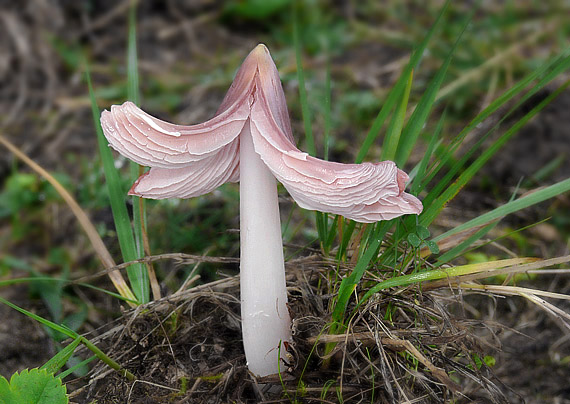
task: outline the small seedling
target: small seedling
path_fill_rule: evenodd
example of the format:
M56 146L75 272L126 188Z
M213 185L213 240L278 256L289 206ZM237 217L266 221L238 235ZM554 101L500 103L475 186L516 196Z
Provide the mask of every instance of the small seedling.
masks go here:
M431 234L429 230L426 227L417 225L414 233L408 234L407 239L410 244L416 249L425 247L429 248L430 252L433 254L439 254L439 248L437 244L433 241L428 239Z

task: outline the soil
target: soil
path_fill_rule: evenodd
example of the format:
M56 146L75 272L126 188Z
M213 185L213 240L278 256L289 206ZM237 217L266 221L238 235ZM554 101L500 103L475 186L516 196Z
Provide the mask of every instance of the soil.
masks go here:
M0 375L7 377L26 368L39 367L49 360L56 352L52 341L46 334L44 329L35 321L16 312L11 308L2 304L0 308L0 342ZM0 295L5 299L21 307L29 307L30 301L27 287L21 285L16 287L4 288Z
M99 346L141 380L134 384L102 365L95 366L88 377L68 382L73 402L136 403L293 402L336 402L341 379L345 402L450 402L570 403L570 332L567 324L521 298L466 295L460 305L449 292L422 293L414 288L399 296L379 295L377 304L363 310L353 330L361 339L339 343L327 369L321 368L322 345L311 355L312 343L331 317L327 310L330 299L321 271L330 268L330 263L315 255L288 263L292 310L295 315L295 363L302 364L310 357L301 388L296 382L304 368L288 363L284 379L257 381L247 373L240 342L237 279L231 278L155 302L140 311L119 312L115 305L86 298L94 309L83 330ZM87 49L96 87L115 91L117 100L105 99L106 105L125 98L116 84L124 74L127 1L70 2L38 0L24 5L0 1L0 131L47 170L68 173L74 183L79 180L78 160L92 160L97 145L75 44ZM155 97L148 100L154 114L183 123L202 121L213 114L228 84L222 79L203 84L204 70L215 59L219 65L236 64L260 40L271 41L267 23L224 23L218 2L199 0L182 6L173 1L142 1L138 10L139 52L143 95L169 82L167 90L182 94L173 108ZM522 176L529 179L520 192L570 177L569 154L570 94L567 90L506 145L484 170L484 175L460 193L445 213L442 225L462 222L507 200ZM2 305L0 309L0 375L7 377L18 370L40 366L56 352L41 325ZM41 237L16 243L10 240L12 222L0 218L0 255L45 256L54 245L69 247L80 276L91 269L88 249L71 222L69 212L58 212L50 222L38 221ZM373 49L383 57L367 58L364 45L354 47L349 57L338 57L339 72L351 71L355 86L375 88L379 93L394 80L393 70L385 72L383 66L402 57L402 49L375 44ZM509 238L502 247L527 255L550 257L567 254L570 222L564 215L532 228L524 246ZM565 195L509 218L504 226L514 227L540 220L552 213L570 209L570 199ZM458 377L448 380L420 364L414 373L401 349L387 335L422 346L428 363ZM23 286L0 289L0 297L44 315L42 304ZM568 275L555 275L527 282L528 287L570 294ZM7 153L0 154L0 182L4 183L16 165ZM468 352L494 356L497 364L477 370ZM389 301L396 302L401 314L388 329L382 319ZM560 162L547 177L535 179L531 176L561 155ZM409 313L423 316L429 330L414 330ZM359 18L349 6L336 4L334 10L346 18ZM91 214L99 222L110 222L110 212L98 210ZM325 66L318 57L307 62L315 69ZM285 86L288 99L296 97L296 87ZM301 119L293 112L293 127L302 128ZM369 376L373 372L383 376L373 385ZM322 393L328 379L334 381L328 392ZM570 313L568 302L556 306ZM282 383L290 396L282 398ZM452 393L455 383L461 383L457 393ZM498 254L492 245L486 253ZM303 266L305 275L300 277L298 268ZM348 159L344 150L335 154ZM352 135L343 128L341 137ZM294 61L282 71L291 71Z

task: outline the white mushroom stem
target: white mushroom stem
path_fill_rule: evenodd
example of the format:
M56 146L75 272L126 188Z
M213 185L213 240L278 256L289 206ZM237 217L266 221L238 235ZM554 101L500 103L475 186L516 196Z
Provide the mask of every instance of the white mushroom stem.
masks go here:
M196 197L210 192L226 182L240 181L241 280L242 321L244 346L249 369L256 375L263 376L277 373L280 357L285 358L285 341L291 342L290 319L288 311L276 179L281 182L301 207L341 215L348 219L368 223L391 219L406 214L420 214L423 205L416 197L404 192L408 176L389 160L379 163L343 164L320 160L296 149L290 125L286 102L278 71L266 47L260 44L245 59L218 111L212 119L196 125L186 126L172 124L150 116L130 102L103 112L100 118L104 133L111 146L129 159L152 168L140 177L132 187L130 194L153 199ZM250 128L250 120L256 124Z
M279 350L283 359L286 352L283 341L291 341L290 318L287 306L287 298L281 230L276 180L255 151L248 121L240 134L240 233L241 253L240 276L242 331L245 354L249 370L259 377L278 373Z

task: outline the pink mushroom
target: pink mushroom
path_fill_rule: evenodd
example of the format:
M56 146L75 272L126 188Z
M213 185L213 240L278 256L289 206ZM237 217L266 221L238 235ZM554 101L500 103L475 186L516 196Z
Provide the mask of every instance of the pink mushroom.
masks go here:
M279 354L284 358L287 342L291 341L291 321L286 303L287 297L276 179L280 181L302 208L338 214L355 221L367 223L390 219L406 214L420 214L423 205L417 198L403 191L409 177L390 160L378 163L344 164L325 161L312 157L296 148L292 134L285 98L277 69L266 47L259 44L245 59L215 116L206 122L190 126L175 125L153 118L129 101L102 113L101 122L106 137L113 148L129 159L152 168L139 178L130 190L130 194L153 199L193 197L208 193L226 182L240 182L240 269L242 328L244 348L249 369L256 375L263 376L278 373Z

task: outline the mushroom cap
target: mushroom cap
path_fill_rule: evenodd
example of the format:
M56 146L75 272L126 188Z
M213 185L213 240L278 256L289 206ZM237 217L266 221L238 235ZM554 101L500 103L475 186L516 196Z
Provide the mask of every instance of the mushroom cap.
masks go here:
M151 169L137 180L129 193L147 198L158 199L175 197L188 198L208 193L225 183L239 181L239 136L252 135L255 150L272 173L285 187L302 208L338 214L359 222L373 222L390 219L406 214L420 214L423 205L416 197L403 191L409 176L389 160L377 163L345 164L326 161L311 156L297 149L294 142L285 98L277 69L266 47L260 43L245 59L215 116L206 122L189 126L171 124L153 117L129 102L102 112L101 121L104 133L111 147L130 159ZM243 129L248 119L250 131Z

